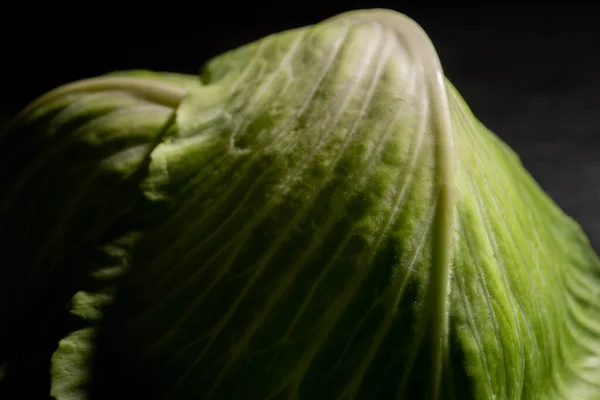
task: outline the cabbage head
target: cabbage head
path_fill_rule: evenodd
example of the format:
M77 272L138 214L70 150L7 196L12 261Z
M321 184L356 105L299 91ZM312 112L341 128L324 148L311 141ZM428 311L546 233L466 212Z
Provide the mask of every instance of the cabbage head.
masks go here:
M198 76L146 71L119 72L68 84L40 97L8 123L0 138L0 398L13 399L100 400L153 399L316 400L325 399L600 400L600 262L579 225L563 213L528 174L513 151L479 122L444 74L432 43L415 22L391 10L363 10L345 13L311 26L275 34L211 59Z

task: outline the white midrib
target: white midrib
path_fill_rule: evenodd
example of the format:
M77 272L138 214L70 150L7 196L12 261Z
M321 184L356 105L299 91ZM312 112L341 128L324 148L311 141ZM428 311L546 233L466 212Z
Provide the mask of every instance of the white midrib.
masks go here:
M431 379L432 387L430 394L430 399L439 399L442 369L448 343L448 312L450 296L450 284L452 264L452 245L455 226L455 170L453 129L443 71L436 51L428 36L418 24L402 14L379 9L348 12L335 17L344 19L349 18L375 20L394 31L398 40L417 65L421 66L427 87L432 115L431 121L435 143L435 177L438 194L432 235L434 239L433 244L432 265L430 276L425 320L428 328L432 361Z

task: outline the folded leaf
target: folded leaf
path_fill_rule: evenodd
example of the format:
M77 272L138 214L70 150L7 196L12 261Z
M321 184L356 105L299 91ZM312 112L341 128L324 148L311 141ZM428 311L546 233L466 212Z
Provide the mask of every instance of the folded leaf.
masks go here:
M177 111L178 130L152 152L149 178L144 185L149 197L172 199L179 207L169 220L145 236L134 251L132 267L105 322L104 338L99 339L93 388L99 400L120 391L119 398L220 399L416 399L420 398L489 399L600 399L600 264L581 229L550 200L527 173L516 155L474 117L454 87L444 77L432 44L416 24L401 15L384 10L347 13L314 26L271 36L210 61L203 74L205 86L189 92Z
M198 81L182 75L133 71L100 78L123 87L98 96L109 101L87 109L71 96L89 83L62 88L31 106L19 121L48 135L8 136L17 153L0 161L0 166L17 166L17 155L34 157L13 182L6 167L0 168L0 182L10 181L8 194L0 200L0 224L12 221L0 234L8 252L23 256L18 268L2 273L18 286L1 280L9 322L24 312L7 308L21 283L36 282L20 295L43 309L48 308L33 289L47 278L72 282L59 288L53 300L73 298L73 313L89 322L87 327L44 339L58 346L52 360L52 395L61 400L75 395L92 400L121 399L439 399L600 400L600 262L578 224L560 210L526 171L513 151L478 121L444 74L434 48L424 32L406 16L386 10L348 12L312 26L273 35L215 58L206 65ZM135 102L168 103L168 109L114 121L72 130L107 106L127 101L134 81ZM72 161L55 156L67 144L76 144ZM105 269L88 279L95 266L111 267L113 258L127 268ZM135 121L152 126L149 130L132 129ZM92 180L89 168L110 180ZM31 213L21 206L32 193ZM4 343L11 361L20 355ZM130 236L127 247L111 246ZM11 326L9 338L23 331ZM61 236L50 236L53 226Z
M149 154L161 136L172 127L173 110L184 93L181 82L175 83L159 74L147 73L145 77L117 76L100 77L64 86L42 97L20 113L0 134L0 252L4 257L0 271L0 365L6 365L6 384L0 384L0 397L36 398L26 390L33 390L46 394L47 377L39 382L32 378L34 372L47 373L49 359L59 340L70 330L67 302L78 291L83 290L91 270L96 267L97 248L123 234L133 230L132 221L149 220L148 210L136 215L143 199L138 187L146 172ZM128 221L123 232L118 225Z

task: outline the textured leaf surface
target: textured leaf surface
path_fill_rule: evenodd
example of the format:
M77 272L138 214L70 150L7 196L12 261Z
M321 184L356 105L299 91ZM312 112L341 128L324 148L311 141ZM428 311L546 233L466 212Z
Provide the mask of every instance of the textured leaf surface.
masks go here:
M70 332L58 342L58 347L54 352L51 359L51 373L50 396L55 400L89 400L89 394L88 387L92 372L91 368L96 346L97 328L105 308L115 300L115 287L118 281L129 268L128 261L131 248L140 237L140 233L134 233L121 237L99 249L99 253L103 254L104 265L90 273L90 279L83 287L88 291L79 291L72 298L70 304L70 313L82 323L80 328ZM98 256L97 261L102 258Z
M63 337L53 359L53 393L57 396L86 395L92 400L121 399L537 399L600 400L600 263L579 226L554 204L523 168L517 156L473 116L455 88L445 78L433 46L417 24L395 12L376 10L343 14L313 26L273 35L211 60L202 72L200 83L186 76L133 71L109 79L156 79L187 94L183 98L145 89L141 97L154 103L177 97L162 116L160 135L147 133L143 158L135 158L114 176L135 194L127 207L107 207L129 198L114 185L108 203L78 202L78 212L102 211L97 223L110 226L92 252L81 253L81 271L88 277L93 265L126 265L124 276L108 285L60 292L69 299L77 290L74 313L92 322L93 336L79 329ZM40 190L43 199L55 199L36 210L54 210L52 215L29 214L23 226L7 216L26 192L16 182L0 202L15 234L1 236L24 256L23 271L38 273L56 265L73 265L63 250L79 242L72 239L45 245L49 264L23 248L26 227L36 226L38 236L54 225L76 238L86 220L70 217L57 199ZM68 182L42 157L20 173L39 177L40 189ZM100 186L86 175L72 189L99 196ZM131 231L141 232L127 249L116 250L109 244ZM38 137L15 142L22 153L36 148ZM86 131L92 139L112 125L110 120ZM73 102L61 92L49 105L60 108ZM111 301L101 312L92 307L105 291ZM107 155L121 148L110 145L97 154L104 167ZM53 120L57 130L73 134L67 121ZM17 165L11 155L0 165ZM147 114L134 118L128 120L147 122ZM138 181L124 179L137 170ZM159 209L160 218L144 218ZM83 140L85 151L95 141ZM7 285L8 298L16 292Z
M101 77L65 86L42 97L16 117L0 135L0 252L4 257L0 271L0 363L6 366L7 383L0 386L0 397L35 397L31 390L46 394L47 378L39 381L31 377L48 371L48 361L60 338L70 329L67 301L87 283L90 271L102 264L102 252L96 251L105 241L121 234L118 224L127 218L127 233L135 228L136 212L142 199L137 185L145 173L149 154L163 132L173 125L169 123L174 108L184 92L182 85L155 73L147 73L144 78L125 76Z
M146 189L149 197L171 199L180 206L168 221L144 238L134 253L132 269L107 320L105 338L100 340L95 390L106 394L123 384L123 398L139 393L155 398L340 399L365 398L600 399L599 262L578 225L562 213L528 175L513 152L475 119L453 86L444 77L428 37L411 21L396 13L375 11L345 14L315 26L275 35L215 59L203 72L204 87L188 94L177 113L179 131L154 150Z

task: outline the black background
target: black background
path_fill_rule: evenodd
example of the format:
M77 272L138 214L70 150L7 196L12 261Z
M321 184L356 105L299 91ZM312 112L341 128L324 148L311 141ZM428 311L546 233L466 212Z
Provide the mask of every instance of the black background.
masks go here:
M313 23L351 9L380 7L396 9L412 17L426 30L437 49L446 74L462 94L478 117L519 153L524 164L542 186L565 210L582 224L596 250L600 251L600 102L600 8L576 3L556 3L508 4L447 2L445 6L401 1L292 2L235 3L231 1L177 3L164 0L160 3L82 3L59 10L43 10L35 3L27 3L22 11L3 9L1 33L4 60L0 63L1 113L9 115L43 92L66 82L115 70L135 68L196 73L208 58L268 34Z

